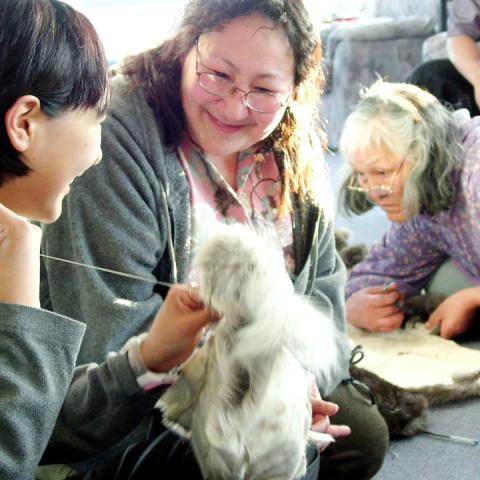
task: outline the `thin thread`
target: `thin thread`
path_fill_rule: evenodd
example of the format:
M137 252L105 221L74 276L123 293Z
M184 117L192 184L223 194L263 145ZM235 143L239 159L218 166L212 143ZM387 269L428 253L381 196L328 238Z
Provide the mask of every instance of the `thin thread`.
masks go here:
M167 282L156 280L128 273L117 271L110 269L86 264L52 256L44 254L40 254L40 256L46 258L67 263L71 264L101 271L134 279L164 286L177 288L189 291L191 290L191 287L181 285L177 285Z

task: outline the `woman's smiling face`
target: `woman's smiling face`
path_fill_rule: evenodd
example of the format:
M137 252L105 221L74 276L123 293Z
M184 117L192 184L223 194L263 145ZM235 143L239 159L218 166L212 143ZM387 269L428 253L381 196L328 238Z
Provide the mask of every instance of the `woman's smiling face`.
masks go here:
M286 106L281 106L277 112L269 113L262 113L252 110L245 105L245 92L255 91L268 92L286 100L293 87L295 71L294 54L283 29L259 14L253 14L248 16L239 17L231 21L220 30L214 30L200 36L198 40L198 59L197 48L193 47L183 59L181 86L182 102L186 117L189 135L196 144L200 146L206 155L228 157L248 148L265 138L274 130L284 115ZM236 90L228 97L219 97L207 92L199 85L196 70L196 62L198 72L213 73L231 81L235 86L243 91Z

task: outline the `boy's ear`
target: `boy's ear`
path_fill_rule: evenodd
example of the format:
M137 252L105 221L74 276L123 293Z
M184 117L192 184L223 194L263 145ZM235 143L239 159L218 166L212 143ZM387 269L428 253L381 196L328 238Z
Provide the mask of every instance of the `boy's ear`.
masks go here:
M5 113L5 127L12 146L19 152L25 152L31 143L35 123L40 117L43 112L38 98L32 95L27 95L19 97L9 110Z

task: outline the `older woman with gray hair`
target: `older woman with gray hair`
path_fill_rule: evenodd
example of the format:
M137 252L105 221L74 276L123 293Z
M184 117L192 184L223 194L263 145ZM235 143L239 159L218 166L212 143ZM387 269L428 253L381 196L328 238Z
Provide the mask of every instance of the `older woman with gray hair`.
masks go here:
M404 297L420 293L421 289L450 295L428 319L427 328L441 324L441 335L448 339L467 332L480 305L480 117L471 118L467 110L451 112L432 95L413 85L378 81L363 91L361 100L346 121L340 143L340 152L348 162L349 173L341 188L340 200L347 214L361 214L378 204L393 223L387 233L373 245L367 258L353 269L346 288L347 319L355 326L373 331L392 331L403 323L402 301Z

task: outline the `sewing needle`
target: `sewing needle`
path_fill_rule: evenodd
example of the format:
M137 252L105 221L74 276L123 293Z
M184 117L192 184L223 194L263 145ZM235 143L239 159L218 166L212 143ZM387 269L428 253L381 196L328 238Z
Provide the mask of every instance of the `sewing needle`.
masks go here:
M117 275L148 282L164 286L177 288L182 289L189 291L193 285L189 287L179 285L175 285L171 283L165 282L144 277L128 273L122 272L117 271L105 268L81 263L40 253L40 256L46 258L67 263L97 270Z
M421 431L418 433L421 433L436 437L443 439L452 441L454 442L463 443L475 446L479 444L479 440L478 439L462 437L451 435L446 435L428 431Z
M406 314L410 315L413 313L411 309L408 308L398 300L392 304L395 307L399 309L405 313ZM386 281L383 286L381 293L382 294L387 293L391 293L389 292L393 291L392 286L395 282L388 283L388 281Z

